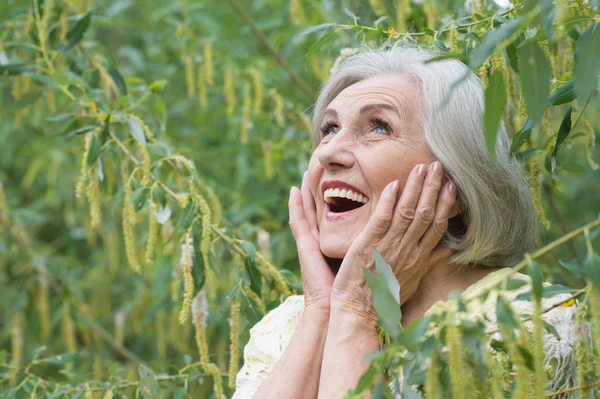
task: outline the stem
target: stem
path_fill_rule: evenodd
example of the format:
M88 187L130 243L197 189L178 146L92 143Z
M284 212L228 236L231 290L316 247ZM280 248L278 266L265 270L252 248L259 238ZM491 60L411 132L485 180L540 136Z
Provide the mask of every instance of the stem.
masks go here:
M271 44L268 39L257 27L252 18L236 0L227 0L233 8L244 21L249 26L253 33L266 49L273 56L294 82L306 95L312 98L316 97L316 92L297 74L278 52Z
M530 256L531 259L535 259L540 257L571 240L584 233L585 231L595 227L600 226L600 217L594 221L587 224L576 229L534 252ZM465 296L464 299L467 302L471 301L489 292L494 289L500 284L510 278L528 265L527 255L526 259L522 261L515 266L511 268L511 270L501 281L492 283L485 287L475 295Z

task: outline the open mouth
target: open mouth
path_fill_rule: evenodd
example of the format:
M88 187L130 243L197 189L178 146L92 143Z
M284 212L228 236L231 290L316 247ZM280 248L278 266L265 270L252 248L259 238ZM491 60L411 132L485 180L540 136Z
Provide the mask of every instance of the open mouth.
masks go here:
M329 188L324 191L324 200L328 205L331 212L336 213L340 213L352 211L365 205L368 201L368 197L349 189Z

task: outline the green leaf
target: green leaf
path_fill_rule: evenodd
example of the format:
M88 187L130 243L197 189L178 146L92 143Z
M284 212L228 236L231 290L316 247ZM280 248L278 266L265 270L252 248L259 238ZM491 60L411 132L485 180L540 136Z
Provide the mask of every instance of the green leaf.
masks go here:
M380 321L381 326L387 334L392 337L396 337L399 331L399 326L401 318L400 306L397 304L396 300L390 291L387 284L384 280L383 276L376 277L371 271L364 267L363 268L363 272L366 280L372 292L374 305Z
M556 162L556 156L559 148L568 136L571 130L571 124L572 126L571 120L572 106L570 106L564 116L560 126L556 141L555 146L551 154L551 158L552 164L551 171L553 172L555 168Z
M31 72L26 72L25 75L26 75L32 80L41 86L44 86L52 88L59 88L58 84L51 78L47 76Z
M106 118L104 122L104 127L100 134L100 141L101 145L105 145L104 144L107 140L110 134L110 127L111 113L109 113Z
M130 132L133 138L141 144L146 146L146 140L143 128L138 121L132 118L127 118L127 122L130 129Z
M87 161L88 166L90 166L94 164L98 158L101 152L102 146L100 139L97 134L93 134L90 149L88 154Z
M542 49L538 43L534 42L525 43L519 50L520 66L520 79L527 108L529 118L531 118L536 125L540 124L545 110L548 103L548 97L550 77L550 70L548 61Z
M507 301L503 296L498 296L496 310L497 318L498 322L503 324L512 329L516 329L518 327L516 321L514 314L510 305Z
M556 88L549 97L548 106L553 106L560 105L571 102L575 99L575 91L574 89L575 83L574 79Z
M542 298L543 290L543 278L540 265L537 260L532 260L529 266L529 273L532 279L532 292L536 300L540 300Z
M306 54L304 59L308 59L312 54L314 54L328 41L337 33L337 29L333 31L326 34L313 44Z
M594 252L593 254L585 259L584 263L584 267L586 271L587 276L592 283L597 287L600 287L600 256Z
M367 370L360 378L355 388L354 393L357 394L362 393L366 389L372 386L378 374L378 371L375 365L372 361Z
M60 48L61 51L66 51L72 48L82 40L84 35L88 29L90 24L91 18L91 12L88 12L81 18L77 21L73 27L68 31L66 36L67 44Z
M532 148L525 150L514 154L518 162L523 163L527 162L532 156L540 151L540 150L535 148Z
M81 134L86 133L99 127L98 125L86 125L81 127L74 130L62 133L68 137L70 137Z
M493 160L495 160L495 149L497 134L504 109L506 101L506 96L504 79L501 71L497 70L492 73L489 86L485 89L485 98L484 121L486 144L489 156Z
M575 83L575 91L579 100L583 102L597 86L598 78L600 71L600 63L598 59L600 52L600 22L596 22L588 27L579 37L574 55L575 59L574 77Z
M139 386L139 390L141 394L144 398L149 399L160 398L161 396L160 388L153 371L146 366L141 364L138 369L140 377Z
M123 77L117 68L111 63L109 63L107 69L110 75L115 83L119 89L120 93L124 96L127 95L127 86L125 81Z
M585 268L579 259L571 259L569 260L558 260L559 264L563 267L570 273L571 273L575 276L581 278L586 276Z
M31 70L31 67L23 63L10 63L6 64L0 64L0 75L19 75L29 70Z
M524 28L523 24L523 17L519 16L511 20L504 24L498 29L488 32L483 39L481 44L476 48L474 49L470 59L469 67L474 68L483 63L496 48L498 45L519 30L519 28Z
M518 133L514 135L512 140L511 147L511 152L515 152L530 138L533 125L533 121L528 118L525 124Z
M396 301L399 306L400 304L400 285L398 280L394 274L392 270L390 265L384 260L380 252L376 249L374 249L374 254L376 269L377 274L383 278L387 285L390 292Z
M515 279L511 278L507 280L506 279L504 289L508 291L513 291L527 284L526 280L520 279Z
M13 105L15 109L21 109L26 107L32 104L38 100L41 96L41 91L39 90L33 90L25 94L17 101Z
M73 361L79 356L75 353L65 353L63 354L57 355L44 358L37 360L38 363L45 363L56 364L58 365L68 363Z
M39 357L47 348L45 345L42 345L42 346L35 348L32 353L32 360L36 361Z

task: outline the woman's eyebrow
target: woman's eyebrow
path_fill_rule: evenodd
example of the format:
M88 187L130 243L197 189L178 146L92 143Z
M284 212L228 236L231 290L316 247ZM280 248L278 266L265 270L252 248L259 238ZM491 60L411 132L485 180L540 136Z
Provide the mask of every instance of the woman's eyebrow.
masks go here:
M368 104L363 106L359 111L360 115L374 109L376 110L381 109L385 109L389 110L394 111L399 115L399 113L397 109L392 105L384 103L381 103L377 104Z
M379 103L377 104L368 104L361 107L359 111L360 114L363 114L371 110L385 109L389 110L394 111L400 116L400 114L396 108L392 105L384 103ZM324 112L324 115L330 115L337 119L338 116L337 111L331 108L327 108Z

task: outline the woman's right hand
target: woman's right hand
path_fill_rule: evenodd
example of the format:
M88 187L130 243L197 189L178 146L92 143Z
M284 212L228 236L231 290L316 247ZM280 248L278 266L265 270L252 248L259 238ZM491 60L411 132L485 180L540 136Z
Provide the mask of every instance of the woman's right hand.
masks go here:
M308 184L305 171L300 191L294 185L291 189L288 205L289 209L289 224L296 243L304 291L305 309L313 308L322 311L329 311L331 290L335 277L320 249L319 240L319 233L316 212L316 206Z

